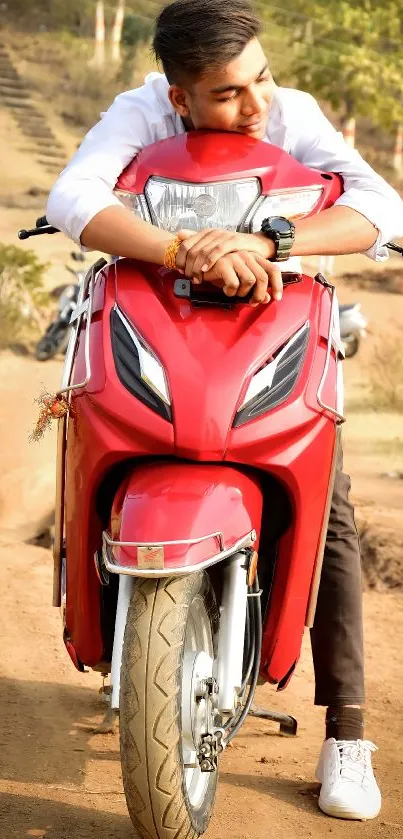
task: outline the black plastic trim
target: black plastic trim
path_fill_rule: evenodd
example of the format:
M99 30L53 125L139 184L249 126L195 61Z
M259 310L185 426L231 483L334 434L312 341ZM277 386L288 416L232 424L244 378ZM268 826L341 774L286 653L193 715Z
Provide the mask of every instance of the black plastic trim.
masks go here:
M241 426L277 407L287 399L294 388L303 364L310 331L308 325L305 329L284 354L278 364L271 386L266 388L261 392L243 408L238 411L234 418L233 427ZM282 347L277 351L277 355L283 348Z
M135 344L116 310L112 308L110 319L112 350L117 374L124 387L144 404L167 421L172 422L172 412L170 407L145 383L141 377L139 358Z

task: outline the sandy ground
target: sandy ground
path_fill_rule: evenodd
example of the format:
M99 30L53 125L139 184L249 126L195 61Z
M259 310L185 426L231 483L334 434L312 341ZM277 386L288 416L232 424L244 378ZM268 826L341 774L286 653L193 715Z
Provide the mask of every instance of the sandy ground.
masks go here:
M0 547L3 584L0 591L1 676L0 711L0 839L101 839L129 839L134 835L126 810L122 788L117 735L93 735L93 726L103 718L104 706L98 693L100 678L94 673L80 674L73 669L62 644L59 615L51 606L51 557L49 551L23 543L21 533L52 509L54 428L39 446L27 443L37 410L33 401L43 387L54 390L60 378L60 360L45 365L7 353L0 355ZM259 689L257 700L262 705L288 711L299 719L299 737L290 739L278 736L275 726L250 719L223 759L217 806L206 839L221 839L230 832L232 839L288 839L329 836L396 839L403 836L403 757L400 738L403 734L402 680L403 594L370 592L365 594L365 620L368 694L367 733L381 748L374 758L385 801L378 820L363 825L330 820L318 811L314 769L323 734L323 711L313 708L313 680L308 638L296 676L285 693L279 694L267 686ZM353 493L359 519L387 528L386 544L393 545L402 532L403 481L381 477L383 473L403 468L403 436L401 416L362 412L357 401L370 359L372 335L356 359L346 364L347 394L354 406L345 429L346 468L354 475ZM403 296L352 291L340 283L341 301L360 300L375 332L403 319ZM46 281L50 287L66 280L64 265L73 246L61 236L32 240L31 246L50 266ZM11 209L0 205L0 242L16 243L15 230L32 224L43 208ZM32 174L39 182L41 173L28 167L26 155L17 150L11 162L18 175L5 181L9 196L15 187L20 197ZM337 260L337 271L368 269L368 262L358 257ZM9 143L14 129L5 116L0 136Z

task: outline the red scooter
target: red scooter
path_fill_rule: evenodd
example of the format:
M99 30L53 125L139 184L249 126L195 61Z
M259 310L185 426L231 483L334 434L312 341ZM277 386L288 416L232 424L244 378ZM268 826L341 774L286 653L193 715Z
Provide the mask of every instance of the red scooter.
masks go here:
M143 839L192 839L207 830L215 795L220 755L249 714L258 677L284 689L298 661L304 627L313 623L333 481L338 425L343 421L339 375L341 351L335 290L323 277L285 272L283 302L251 307L245 299L229 298L211 285L193 286L186 278L159 266L122 259L108 265L102 260L93 266L80 289L61 389L71 404L68 416L59 421L54 605L63 605L65 645L76 667L111 672L111 706L120 712L121 759L126 797L133 824ZM122 202L146 220L166 229L217 227L259 232L262 219L268 216L302 217L330 207L343 190L339 176L306 168L277 147L236 134L195 132L157 143L141 152L120 178L115 189ZM46 226L20 235L56 231ZM279 715L284 728L295 722Z

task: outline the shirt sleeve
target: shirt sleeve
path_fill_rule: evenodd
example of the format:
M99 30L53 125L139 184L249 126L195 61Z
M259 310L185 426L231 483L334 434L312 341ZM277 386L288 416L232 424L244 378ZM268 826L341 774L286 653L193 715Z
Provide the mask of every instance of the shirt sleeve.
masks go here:
M382 261L388 258L386 243L394 238L403 236L403 202L398 193L380 176L371 167L358 152L347 145L341 133L336 130L325 116L316 101L310 94L299 92L301 99L290 120L291 124L289 131L290 153L302 163L313 168L336 172L344 178L344 194L337 200L336 205L349 207L357 211L369 220L378 231L376 242L365 254L376 261Z
M50 193L47 205L46 213L49 223L65 233L70 238L79 244L82 231L96 214L107 207L119 204L119 200L112 192L120 174L141 148L153 142L153 114L147 114L147 102L135 97L136 92L129 91L118 96L100 121L89 132L71 161L59 176Z

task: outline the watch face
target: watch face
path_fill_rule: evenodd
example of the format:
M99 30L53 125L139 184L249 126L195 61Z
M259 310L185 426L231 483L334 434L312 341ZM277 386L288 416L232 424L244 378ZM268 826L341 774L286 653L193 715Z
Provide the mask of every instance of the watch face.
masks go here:
M276 231L281 234L288 234L290 231L290 222L286 219L282 217L272 217L270 220L270 226Z

